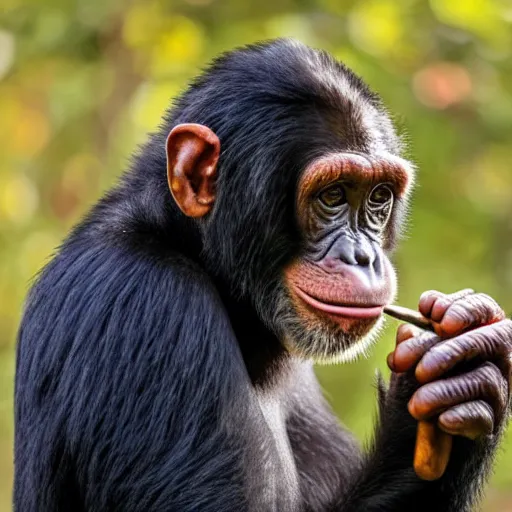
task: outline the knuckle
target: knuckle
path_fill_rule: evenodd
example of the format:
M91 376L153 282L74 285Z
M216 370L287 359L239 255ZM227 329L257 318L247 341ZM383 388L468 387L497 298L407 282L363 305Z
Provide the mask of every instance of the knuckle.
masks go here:
M494 429L494 414L492 409L488 403L480 401L475 403L474 412L474 416L477 420L480 428L481 434L490 434Z
M488 295L480 293L458 297L453 303L449 310L449 314L461 319L466 323L470 323L474 325L491 323L496 322L505 318L504 312L493 298Z
M489 295L484 293L477 293L472 296L474 297L478 300L482 302L490 305L493 304L493 305L497 305L496 301Z
M468 332L464 337L464 341L467 346L467 350L475 355L479 355L486 358L491 358L495 352L496 338L495 334L487 330L485 326L481 326L476 329Z
M464 419L468 421L477 422L480 426L480 427L485 429L492 428L494 421L494 414L491 406L487 402L480 400L470 402L466 405Z
M486 294L481 293L474 296L475 303L479 309L483 317L486 321L490 322L499 320L505 318L504 312L497 302L490 296Z
M457 360L463 358L468 350L468 343L462 338L456 338L439 343L433 347L430 351L431 355L437 358L441 363L446 362L453 359Z
M501 383L502 377L501 373L495 364L488 362L484 362L478 370L479 377L486 385L487 389L497 389L501 387Z
M492 409L485 401L478 400L468 404L468 410L471 415L477 417L482 417L487 418L492 416Z
M487 309L488 303L483 294L475 294L462 299L467 305L469 309L481 314L485 313Z
M480 380L485 394L493 399L501 410L506 407L508 399L508 385L497 366L490 362L486 362L479 368Z
M502 344L503 336L500 335L498 327L492 326L485 326L470 332L461 337L461 345L463 345L465 353L469 356L474 356L479 355L483 357L494 358L497 352L501 352L498 347Z
M478 407L479 415L484 418L487 418L491 423L494 422L494 413L492 408L487 402L483 401L479 401L478 403L477 401Z
M428 347L436 346L436 344L440 342L441 338L434 333L427 331L422 331L418 333L408 341L408 344L415 349L426 348L430 351L434 349Z
M457 301L451 305L448 310L447 313L448 316L461 320L465 322L473 320L472 309L468 307L467 303L462 301Z
M454 303L454 307L456 307L463 312L474 317L480 318L485 316L487 310L486 303L482 298L481 294L476 294L465 297L459 299Z
M489 325L487 328L488 330L488 335L486 336L495 346L499 347L501 354L508 355L512 350L512 320L506 319L497 323Z

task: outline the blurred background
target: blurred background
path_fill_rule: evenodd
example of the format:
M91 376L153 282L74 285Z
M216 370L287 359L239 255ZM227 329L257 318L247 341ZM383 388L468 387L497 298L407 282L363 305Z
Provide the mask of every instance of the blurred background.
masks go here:
M415 308L419 294L430 287L449 292L469 286L492 295L512 313L512 4L507 0L260 0L254 3L237 0L27 0L1 0L0 23L0 511L10 510L12 475L12 402L16 327L29 283L69 229L120 175L132 151L156 125L169 102L213 55L236 46L267 38L291 36L313 46L325 48L350 66L381 94L401 127L408 133L410 154L420 169L407 237L394 258L399 271L400 303ZM385 369L385 356L392 348L396 323L390 320L385 335L369 359L344 367L334 366L317 369L335 410L363 441L369 438L375 411L375 390L373 384L375 368ZM486 499L485 511L512 511L512 435L508 436Z

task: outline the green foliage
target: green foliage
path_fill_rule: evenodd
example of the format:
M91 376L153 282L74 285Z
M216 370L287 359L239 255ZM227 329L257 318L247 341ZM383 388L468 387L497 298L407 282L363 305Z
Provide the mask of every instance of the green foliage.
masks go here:
M381 94L400 125L407 131L411 155L419 168L418 181L407 238L395 257L400 277L399 303L413 307L421 291L431 288L450 291L469 286L490 293L512 312L512 172L510 165L512 134L512 11L507 0L262 0L253 3L236 0L135 0L130 2L97 0L3 0L0 21L0 353L0 510L9 510L12 473L12 385L15 332L28 283L70 228L122 171L133 148L158 124L162 110L204 63L223 50L264 38L290 36L330 51L356 70ZM370 359L347 366L318 369L334 407L362 439L370 436L375 404L372 380L375 366L385 371L385 356L393 347L393 321ZM494 479L488 510L504 510L505 489L512 484L512 439L510 435Z

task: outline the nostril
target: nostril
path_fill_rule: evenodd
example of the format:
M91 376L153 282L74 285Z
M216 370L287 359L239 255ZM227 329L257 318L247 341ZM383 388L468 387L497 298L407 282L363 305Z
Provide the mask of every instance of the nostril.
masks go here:
M343 237L334 244L329 252L328 257L336 259L337 261L348 265L355 266L368 267L372 265L375 258L375 252L369 243L363 239L364 240L355 240L347 237ZM328 262L328 266L332 266L332 262Z
M381 276L383 272L381 256L381 254L377 252L371 264L372 264L373 268L374 271L377 276Z
M372 260L370 254L367 252L358 248L355 252L355 257L358 265L363 266L368 266L370 265Z

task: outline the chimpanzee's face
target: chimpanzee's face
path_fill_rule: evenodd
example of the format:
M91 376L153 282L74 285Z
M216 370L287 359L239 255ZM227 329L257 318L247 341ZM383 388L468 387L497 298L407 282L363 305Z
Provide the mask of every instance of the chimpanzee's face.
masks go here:
M411 166L408 162L382 149L379 153L341 152L324 155L307 166L300 176L295 199L296 220L302 239L302 249L285 267L277 290L268 286L267 276L256 277L250 292L264 321L274 329L288 350L302 356L322 361L350 359L366 348L381 322L383 307L394 299L396 285L395 273L386 253L393 245L412 174ZM175 127L167 138L168 177L170 188L177 205L188 217L203 217L211 211L216 200L216 172L220 149L219 138L205 125L183 124ZM265 262L260 248L265 246L259 239L248 245L251 255L247 260L254 264L258 258ZM240 224L246 228L250 239L255 232L253 226ZM237 244L227 245L232 248L246 248L237 238ZM235 196L233 202L219 209L228 213L226 206L237 206ZM252 253L257 245L260 253Z
M395 227L396 217L393 210L407 191L411 171L407 161L389 154L367 155L355 153L338 153L318 159L304 171L299 182L296 204L297 218L304 242L302 253L285 268L284 289L274 316L284 342L290 351L321 361L344 360L354 357L368 346L381 323L383 307L394 299L396 287L395 273L386 253Z

